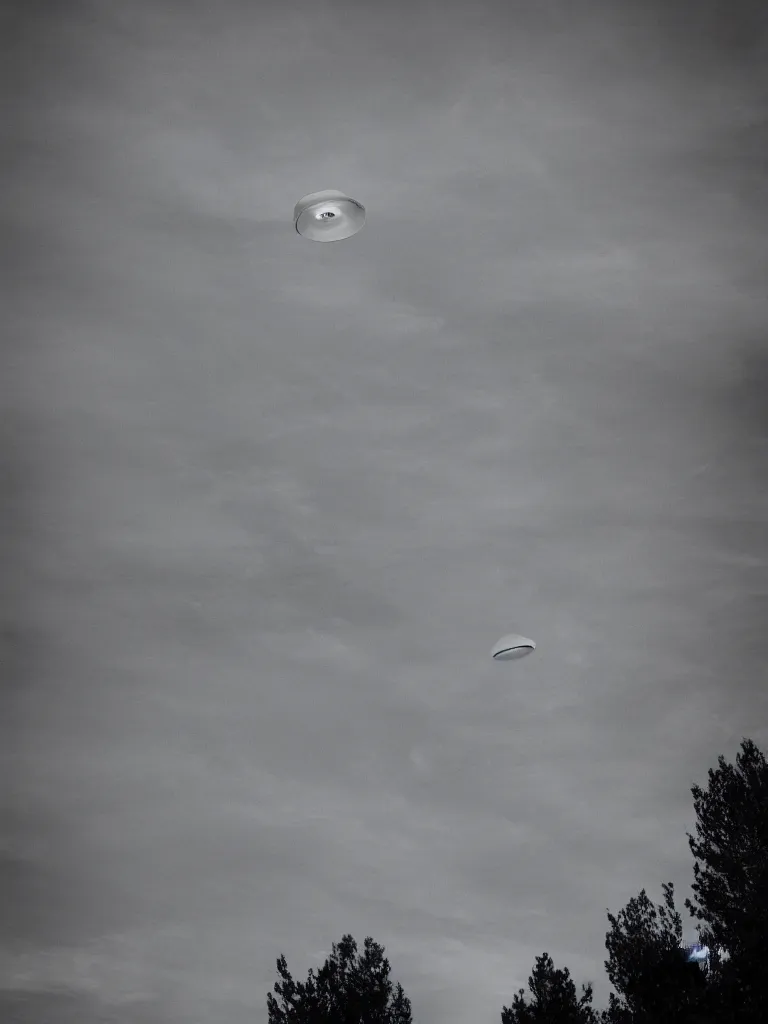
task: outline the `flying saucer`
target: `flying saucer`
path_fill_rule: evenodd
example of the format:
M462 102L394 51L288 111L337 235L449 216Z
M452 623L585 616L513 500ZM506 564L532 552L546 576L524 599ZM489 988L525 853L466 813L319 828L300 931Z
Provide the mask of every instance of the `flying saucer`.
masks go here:
M505 661L516 660L526 656L533 652L536 647L535 642L519 635L513 634L504 637L495 644L491 652L494 660L499 661Z
M310 240L330 242L345 239L357 233L365 223L365 209L362 204L337 190L326 190L304 196L296 205L294 211L294 222L297 233Z

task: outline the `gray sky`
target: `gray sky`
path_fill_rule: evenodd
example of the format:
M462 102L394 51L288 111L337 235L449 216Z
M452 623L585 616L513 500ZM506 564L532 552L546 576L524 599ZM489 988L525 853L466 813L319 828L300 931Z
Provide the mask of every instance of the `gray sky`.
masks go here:
M382 942L422 1024L494 1023L544 949L605 1000L605 907L616 911L644 885L658 901L661 881L690 882L691 785L746 735L768 745L766 689L768 350L765 32L747 4L654 5L510 3L248 3L236 0L26 3L3 17L3 346L0 522L2 550L2 884L7 884L0 1004L17 1024L120 1019L149 1024L262 1024L280 952L301 979L345 932ZM347 242L319 246L295 235L291 210L304 193L339 187L367 205L367 226ZM537 654L511 666L491 663L492 642L513 629L537 639Z

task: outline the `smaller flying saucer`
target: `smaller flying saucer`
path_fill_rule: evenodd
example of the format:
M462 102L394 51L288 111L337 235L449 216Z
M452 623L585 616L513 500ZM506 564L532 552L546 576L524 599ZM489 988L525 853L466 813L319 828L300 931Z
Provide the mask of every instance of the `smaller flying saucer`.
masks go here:
M296 205L294 211L294 221L297 233L310 240L331 242L345 239L357 233L365 223L365 208L360 203L337 190L326 190L304 196Z
M495 644L492 650L492 656L494 660L501 661L517 660L530 654L535 650L536 646L534 641L516 634L512 634L504 637Z

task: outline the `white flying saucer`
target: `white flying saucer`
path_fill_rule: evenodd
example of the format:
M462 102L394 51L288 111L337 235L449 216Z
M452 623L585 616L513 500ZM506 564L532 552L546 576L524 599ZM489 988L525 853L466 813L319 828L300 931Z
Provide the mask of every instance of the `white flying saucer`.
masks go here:
M294 211L294 220L296 231L309 240L330 242L345 239L357 233L365 223L365 209L363 205L338 190L326 190L304 196L296 205Z
M536 645L534 641L516 634L511 634L504 637L495 644L492 650L492 656L494 660L501 661L508 661L520 659L532 653L535 649Z

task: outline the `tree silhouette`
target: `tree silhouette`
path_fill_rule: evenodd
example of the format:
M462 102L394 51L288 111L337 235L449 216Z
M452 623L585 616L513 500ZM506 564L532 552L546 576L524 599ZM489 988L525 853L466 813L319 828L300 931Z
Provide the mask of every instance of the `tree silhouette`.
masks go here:
M608 912L610 929L606 935L606 971L614 988L607 1008L598 1015L592 1006L592 985L583 985L580 997L567 969L557 969L547 952L537 958L528 982L530 998L522 988L501 1011L501 1024L766 1024L768 1019L768 909L768 760L752 741L744 738L734 766L719 757L717 770L709 770L708 787L692 786L697 836L687 835L694 862L693 900L685 899L685 906L699 922L699 940L710 949L707 967L688 962L682 946L682 918L675 906L673 884L663 884L663 903L655 907L643 889L615 916ZM305 983L294 982L283 955L276 962L281 980L267 997L270 1024L412 1024L411 1005L400 984L393 986L383 948L367 936L361 955L351 935L345 935L316 974L310 969Z
M610 958L604 963L609 979L618 994L613 996L604 1017L605 1024L687 1024L698 1020L704 1008L706 977L697 964L688 962L682 946L682 919L675 907L673 884L662 885L664 903L655 907L643 889L615 918L609 911L608 916L611 927L606 936L606 948Z
M511 1008L503 1007L501 1015L501 1024L597 1024L598 1018L592 1007L592 985L584 985L581 997L577 997L576 988L567 968L556 970L549 954L544 953L537 959L528 983L533 998L531 1002L525 1002L525 989L520 989L513 999Z
M702 924L699 929L700 938L712 951L722 947L728 958L713 963L711 975L712 998L717 1000L718 1021L729 1022L768 1021L768 994L765 982L768 933L768 764L764 755L750 739L744 739L734 766L720 756L717 770L709 770L708 788L692 787L697 820L695 837L688 834L689 845L694 858L693 900L686 900L686 906Z
M612 991L609 996L609 1006L601 1013L601 1024L633 1024L634 1016L623 1001L617 997L617 995Z
M400 984L394 986L389 977L390 965L384 954L384 949L370 937L365 938L363 953L358 955L358 946L351 935L344 935L338 944L333 943L332 952L318 972L308 971L307 983L295 982L288 970L285 957L281 955L277 961L277 970L283 982L275 982L274 991L280 999L269 993L267 997L269 1024L412 1024L411 1005Z

